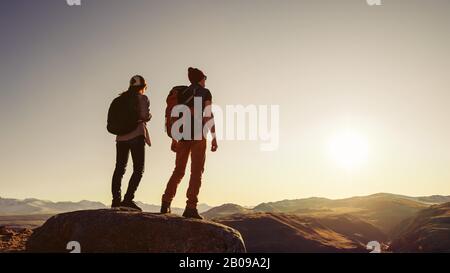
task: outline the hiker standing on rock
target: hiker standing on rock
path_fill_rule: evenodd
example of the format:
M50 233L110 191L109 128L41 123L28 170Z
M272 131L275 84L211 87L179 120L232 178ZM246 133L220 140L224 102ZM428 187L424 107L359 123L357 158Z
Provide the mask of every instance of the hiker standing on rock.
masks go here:
M183 217L202 219L197 210L198 196L200 190L205 163L207 146L206 135L210 131L213 138L211 152L216 152L218 147L215 132L214 118L211 111L212 99L211 92L205 88L207 77L201 70L194 68L188 68L188 75L191 85L189 86L179 86L172 89L167 99L166 120L166 130L168 134L172 139L171 150L176 153L176 157L175 168L162 197L161 213L165 214L171 212L171 203L176 194L177 188L185 174L186 167L189 157L191 157L191 171L189 185L187 192L187 204ZM182 113L180 116L174 114L179 106Z
M111 208L126 207L142 211L134 201L134 195L141 181L144 172L145 160L145 144L151 146L150 136L146 127L146 123L151 120L151 115L149 110L150 104L148 97L144 94L147 89L147 84L145 80L142 76L137 75L131 78L128 90L124 92L112 102L108 114L108 131L116 136L116 162L115 169L112 180L112 191L113 199ZM122 202L121 187L121 182L126 170L130 152L133 162L133 173L129 182L127 191Z

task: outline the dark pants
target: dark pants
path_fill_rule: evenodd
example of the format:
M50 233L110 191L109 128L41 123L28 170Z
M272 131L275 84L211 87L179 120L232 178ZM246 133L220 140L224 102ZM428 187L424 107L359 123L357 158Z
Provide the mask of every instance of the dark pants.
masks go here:
M133 163L133 173L130 179L125 197L124 198L125 201L133 201L135 193L143 176L145 163L145 140L144 136L140 136L131 140L118 142L116 144L117 155L116 156L116 165L112 181L112 192L114 200L121 200L121 182L124 175L126 171L126 167L128 162L129 154L131 152Z
M191 172L188 191L187 192L187 208L196 208L198 201L198 196L202 181L202 174L203 174L206 156L206 147L207 145L206 140L200 140L198 141L180 141L177 145L176 165L172 175L168 183L162 199L165 202L171 203L176 193L179 184L184 176L189 156L191 157Z

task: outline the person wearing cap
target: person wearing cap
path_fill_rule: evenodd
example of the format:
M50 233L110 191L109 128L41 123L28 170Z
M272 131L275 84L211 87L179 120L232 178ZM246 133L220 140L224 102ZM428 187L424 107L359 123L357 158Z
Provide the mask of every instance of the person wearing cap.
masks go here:
M121 96L130 96L135 102L139 117L138 126L131 132L124 135L120 135L116 137L116 164L112 182L112 196L113 194L112 208L121 207L127 207L142 211L134 201L134 196L142 178L144 172L145 160L145 145L151 146L151 142L149 133L146 127L146 123L151 120L150 107L150 103L148 97L144 94L147 89L147 84L145 80L142 76L137 75L131 78L128 90L122 93ZM133 173L129 182L127 191L122 202L121 189L121 184L124 173L125 174L130 152L133 162Z
M184 217L202 219L197 210L198 196L202 182L202 176L205 164L207 143L206 138L206 134L210 131L213 138L211 150L216 153L218 147L215 132L214 118L211 112L212 96L210 91L205 88L207 77L202 71L196 68L188 68L188 77L191 83L188 89L178 94L178 102L181 102L198 113L191 113L191 135L189 139L172 140L171 148L176 154L175 168L169 180L165 191L162 197L161 213L171 213L170 205L175 196L178 186L184 176L189 156L191 159L191 171L189 185L187 192L187 203L186 208L183 214ZM202 126L201 130L196 130L194 125L196 117ZM201 109L195 109L195 98L201 100Z

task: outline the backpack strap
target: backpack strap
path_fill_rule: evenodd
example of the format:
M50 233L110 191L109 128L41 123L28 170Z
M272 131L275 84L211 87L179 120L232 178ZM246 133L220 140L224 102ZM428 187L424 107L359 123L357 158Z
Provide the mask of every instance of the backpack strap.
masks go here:
M188 96L190 97L186 99L183 103L186 104L190 103L196 95L197 93L197 87L195 87L191 96ZM189 87L183 91L183 95L184 94L191 88Z

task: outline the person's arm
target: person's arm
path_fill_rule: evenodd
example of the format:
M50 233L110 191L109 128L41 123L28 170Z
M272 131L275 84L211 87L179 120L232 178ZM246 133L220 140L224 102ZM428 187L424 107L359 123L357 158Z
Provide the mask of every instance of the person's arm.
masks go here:
M175 153L177 152L177 148L178 142L174 139L172 139L171 147L171 151L175 152Z
M207 100L206 102L205 100L205 116L206 124L210 125L209 126L209 128L208 128L211 133L212 138L211 150L212 152L216 152L218 148L217 140L216 135L215 125L214 116L212 112L212 102L211 100Z
M140 103L140 119L142 122L146 122L150 121L152 116L150 112L150 104L149 100L147 96L143 95L140 99L139 101Z

